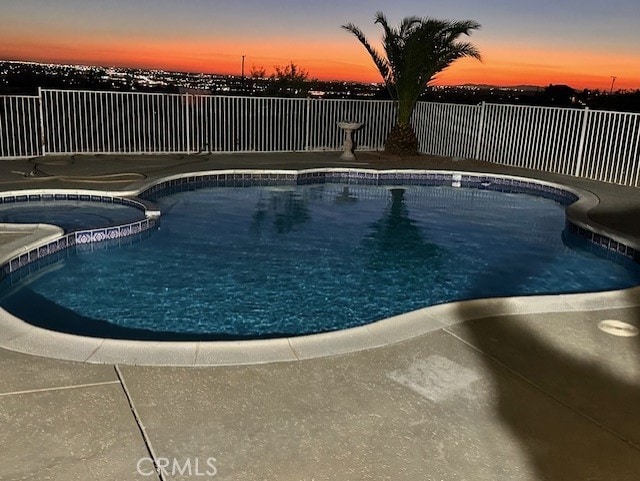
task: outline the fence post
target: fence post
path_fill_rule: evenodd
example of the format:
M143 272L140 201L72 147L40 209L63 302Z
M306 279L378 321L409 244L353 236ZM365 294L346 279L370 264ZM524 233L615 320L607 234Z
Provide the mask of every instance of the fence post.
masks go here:
M486 103L483 101L480 105L480 118L478 123L477 134L477 141L475 150L474 155L474 159L479 160L480 156L481 145L483 138L485 110Z
M43 103L42 88L38 87L39 122L40 128L40 151L41 149L40 155L42 156L46 155L46 136L44 128L44 118Z
M584 146L586 139L586 133L588 122L589 112L589 108L585 106L583 116L580 136L578 150L576 160L576 165L574 173L575 177L579 177L581 171L584 152Z
M186 139L185 146L187 154L191 153L190 125L191 117L189 114L189 94L185 92L185 131Z
M306 98L306 115L305 136L305 145L304 149L305 151L309 151L309 147L310 147L309 143L310 129L310 105L311 100L310 98Z

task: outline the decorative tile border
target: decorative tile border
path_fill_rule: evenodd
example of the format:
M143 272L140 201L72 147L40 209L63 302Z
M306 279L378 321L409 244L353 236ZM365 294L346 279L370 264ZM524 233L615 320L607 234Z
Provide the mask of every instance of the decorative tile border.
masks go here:
M100 244L105 244L105 249L109 243L119 245L130 242L129 238L137 237L154 229L159 225L159 219L146 219L132 223L101 229L77 231L66 234L56 240L43 245L35 246L25 253L10 259L0 267L0 280L34 263L43 264L42 260L47 259L45 266L60 258L68 256L67 250L87 251L96 249L91 248L87 249L85 246Z
M253 171L190 174L162 181L142 191L137 197L147 200L154 200L164 196L180 192L213 187L248 187L274 185L304 185L330 183L342 183L352 185L377 185L381 186L404 185L429 186L448 186L474 188L512 193L525 193L549 198L567 206L577 200L578 196L568 190L555 186L527 179L519 179L496 175L446 172L404 171L378 171L358 169L311 169L313 170L283 172Z
M138 234L141 232L151 229L157 225L157 220L153 219L145 219L137 222L112 227L95 229L91 230L75 231L70 235L74 235L75 243L78 245L95 243L113 240Z
M331 183L342 183L352 185L370 185L387 186L404 185L427 186L448 186L497 191L508 193L536 195L553 200L565 206L572 204L580 198L568 188L546 182L525 178L519 178L497 174L439 171L397 170L378 171L367 169L337 168L320 168L297 171L271 171L239 170L193 173L178 175L149 187L139 194L139 198L152 201L164 196L180 192L212 187L246 187L272 185L305 185ZM567 221L567 227L573 233L612 253L619 254L640 263L640 251L604 236L592 232Z
M169 180L162 181L148 188L140 193L137 197L147 200L151 200L181 192L195 190L203 188L222 187L246 187L263 186L294 185L298 185L298 173L292 171L287 173L271 173L267 172L253 173L246 173L192 174L187 174L183 177L173 178Z
M94 202L114 204L118 204L136 209L145 212L147 211L145 204L136 199L107 195L99 195L69 192L55 192L53 193L27 193L23 194L9 193L0 194L0 204L12 204L29 202L50 201L77 201Z
M133 236L137 236L158 226L159 222L158 218L146 218L135 222L103 228L73 231L66 233L56 240L40 245L27 246L28 251L5 261L0 267L0 280L4 280L8 276L15 277L15 273L22 272L18 277L22 278L30 272L45 267L59 259L68 256L69 252L79 246L98 243L108 243ZM11 193L0 194L0 204L10 204L46 201L50 202L61 201L79 201L116 204L133 208L148 214L147 205L141 200L108 195L78 192Z
M20 256L3 265L0 274L0 279L5 286L12 286L27 276L61 260L65 259L76 253L84 253L110 249L135 244L151 236L152 229L150 228L136 234L118 238L97 242L81 244L75 242L74 234L69 234Z
M588 230L578 226L567 220L566 227L567 232L580 238L586 241L591 251L604 256L611 260L618 262L622 259L632 261L640 264L640 252L635 249L615 240L594 232Z

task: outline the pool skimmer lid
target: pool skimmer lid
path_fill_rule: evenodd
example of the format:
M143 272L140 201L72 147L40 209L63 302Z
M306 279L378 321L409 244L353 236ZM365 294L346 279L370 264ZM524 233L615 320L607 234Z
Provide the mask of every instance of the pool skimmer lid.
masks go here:
M615 336L622 337L632 337L637 336L640 332L638 328L628 323L623 322L618 320L603 320L598 323L598 328L604 332Z

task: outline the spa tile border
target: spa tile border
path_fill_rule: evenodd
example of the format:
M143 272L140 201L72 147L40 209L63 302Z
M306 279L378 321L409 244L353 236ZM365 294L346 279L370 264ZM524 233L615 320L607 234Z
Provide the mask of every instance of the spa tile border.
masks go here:
M81 201L122 205L136 209L145 213L146 218L138 221L101 228L76 230L62 234L59 238L42 243L36 243L25 247L24 252L4 260L0 266L0 281L4 281L8 276L11 283L35 270L42 268L68 255L70 251L78 251L89 250L85 246L99 244L104 244L104 248L114 245L129 237L138 238L141 234L157 227L159 222L156 211L150 205L139 199L122 197L107 193L97 193L93 191L69 191L54 190L50 191L19 191L7 192L0 194L0 204L10 204L47 201Z
M40 191L36 192L26 191L15 191L0 193L0 204L13 204L29 202L52 201L78 201L113 204L117 204L134 208L146 213L146 206L140 200L105 194L96 194L90 191L84 193L77 191L70 192L58 190L56 191Z

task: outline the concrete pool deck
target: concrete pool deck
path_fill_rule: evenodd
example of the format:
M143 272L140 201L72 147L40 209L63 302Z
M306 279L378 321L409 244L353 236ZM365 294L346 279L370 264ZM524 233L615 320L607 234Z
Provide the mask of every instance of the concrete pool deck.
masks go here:
M588 479L637 480L640 472L640 337L612 337L596 328L601 319L617 319L640 327L640 293L635 289L615 293L531 298L533 308L513 310L513 300L499 299L480 304L459 304L442 308L441 318L422 334L400 342L368 350L294 362L218 367L153 367L75 363L0 350L0 453L0 479L153 479L150 457L169 463L161 479L215 478L234 480L268 479L289 480L333 479L534 480ZM181 172L232 168L293 169L316 167L407 168L483 171L538 178L591 191L601 202L584 213L586 221L628 240L640 242L640 190L556 175L471 161L426 157L393 160L378 153L360 153L355 163L347 164L333 153L108 157L38 158L36 176L24 177L11 171L32 172L34 161L0 161L0 190L39 188L90 188L129 191L155 179ZM18 229L8 229L0 235L1 245L13 245L21 239ZM118 173L136 174L125 178L99 177Z

